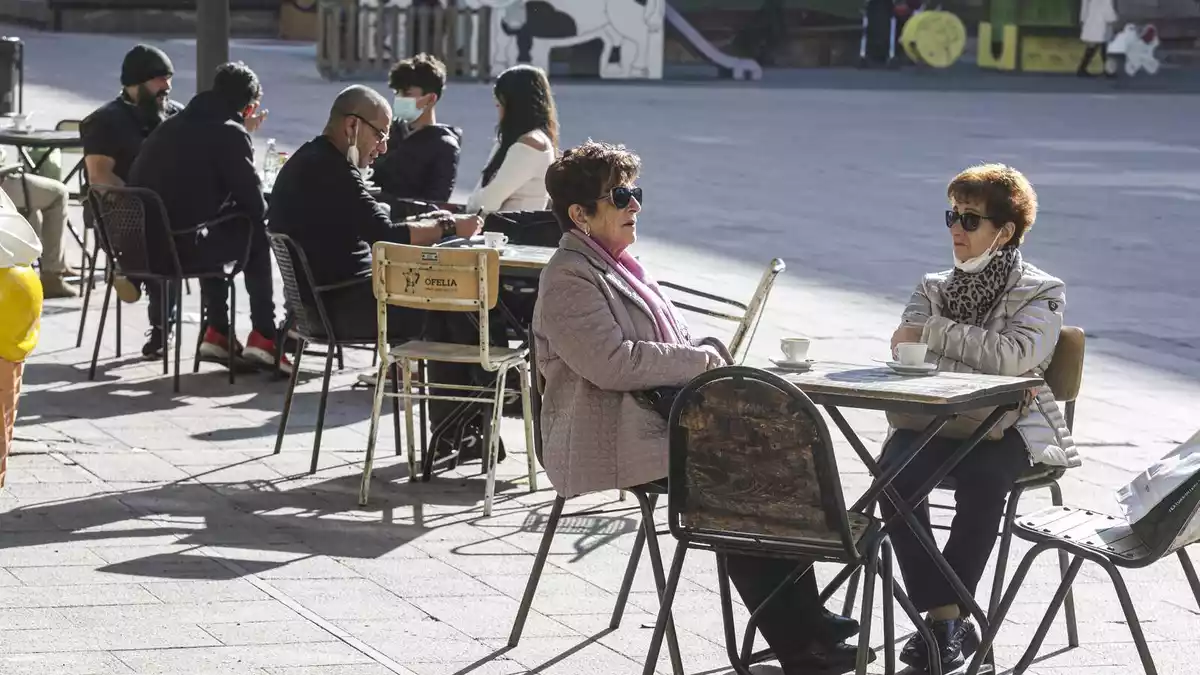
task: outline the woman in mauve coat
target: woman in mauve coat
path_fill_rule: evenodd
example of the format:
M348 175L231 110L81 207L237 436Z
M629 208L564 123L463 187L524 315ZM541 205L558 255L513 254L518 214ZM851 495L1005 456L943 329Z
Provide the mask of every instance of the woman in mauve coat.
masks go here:
M666 479L668 463L667 424L660 414L636 401L633 393L664 386L681 386L707 370L726 365L720 350L694 342L683 318L661 291L653 278L627 250L635 241L643 191L634 184L640 169L640 158L621 147L590 141L565 153L549 167L545 181L554 214L563 232L559 248L542 273L533 324L539 371L545 379L541 419L546 473L560 495L568 497L588 492L626 488ZM855 667L856 647L843 642L858 632L858 622L826 611L819 602L816 580L810 570L764 610L759 628L787 675L847 672ZM757 607L803 561L729 555L729 575L748 607Z

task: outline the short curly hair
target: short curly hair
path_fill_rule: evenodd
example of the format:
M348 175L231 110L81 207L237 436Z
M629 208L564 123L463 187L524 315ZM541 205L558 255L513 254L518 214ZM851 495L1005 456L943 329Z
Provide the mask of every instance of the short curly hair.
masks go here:
M579 146L568 150L549 167L545 176L545 185L551 201L551 209L563 233L571 231L575 226L568 212L571 205L580 204L589 215L595 215L599 199L615 186L631 183L640 173L641 159L623 146L589 140Z
M1023 241L1025 234L1035 224L1038 207L1037 195L1032 185L1020 171L1004 164L990 163L973 166L958 174L948 185L947 196L958 201L975 201L983 203L987 215L998 228L1009 222L1015 223L1015 232L1005 247L1018 247Z
M426 94L434 93L441 99L447 77L446 66L438 59L426 52L397 62L389 72L389 88L395 91L401 92L411 87L416 87Z

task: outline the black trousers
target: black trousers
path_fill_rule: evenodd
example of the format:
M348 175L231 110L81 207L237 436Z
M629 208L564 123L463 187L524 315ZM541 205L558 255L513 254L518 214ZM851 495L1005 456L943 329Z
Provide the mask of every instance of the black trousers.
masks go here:
M1107 59L1107 45L1103 43L1096 44L1088 44L1077 71L1082 74L1086 73L1091 62L1095 56L1099 51L1102 65L1106 63Z
M818 588L815 576L810 568L797 582L784 590L762 611L758 627L759 631L780 660L787 663L790 654L799 654L806 650L815 636L815 628L822 620ZM757 557L745 555L729 555L727 559L729 576L746 606L751 611L760 606L774 590L804 560Z
M392 344L417 339L464 344L479 344L479 331L466 313L432 312L389 306L387 310L388 341ZM371 288L370 279L366 278L363 283L329 292L322 298L336 337L340 340L359 340L373 343L377 336L377 303ZM468 364L428 362L428 373L431 382L461 385L481 385L489 382L488 376L482 368ZM430 400L428 404L430 420L435 427L448 417L460 404L452 401ZM434 395L466 395L460 391L435 387L429 392ZM472 405L463 420L478 414L480 406Z
M1029 462L1024 440L1015 429L1009 428L1001 440L980 442L949 475L955 479L955 511L948 540L942 552L947 561L969 591L974 595L997 537L1007 497L1015 482ZM960 604L953 589L921 546L914 533L902 523L891 530L890 537L909 596L918 611L927 611L936 607ZM903 498L911 499L930 474L961 447L963 440L935 437L896 478L892 485ZM885 467L889 457L910 447L920 433L915 431L897 430L884 447L883 462ZM927 498L914 511L924 531L931 532ZM885 519L890 519L897 511L885 496L880 504Z
M193 242L177 242L177 250L183 270L212 270L239 260L245 255L248 236L250 249L243 275L249 300L252 328L267 339L274 339L276 329L270 247L263 223L250 224L243 221L233 221L215 226ZM228 297L229 290L224 278L207 278L200 281L201 298L209 326L228 337L230 323ZM148 310L150 325L161 328L163 298L159 284L149 283L147 289L149 300ZM179 289L177 284L169 284L169 318L173 320L176 300Z

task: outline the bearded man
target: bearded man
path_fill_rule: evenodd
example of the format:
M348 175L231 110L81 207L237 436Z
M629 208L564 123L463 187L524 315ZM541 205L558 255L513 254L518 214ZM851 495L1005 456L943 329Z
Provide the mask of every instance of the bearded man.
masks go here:
M119 95L90 114L81 123L80 129L88 182L97 185L125 186L132 166L141 149L143 142L161 122L182 110L183 106L169 98L174 67L168 56L158 48L139 43L124 56L120 78L122 89ZM141 286L136 282L119 276L114 279L114 287L120 300L130 303L137 302L141 296ZM159 292L155 288L150 295L150 317L161 317ZM144 351L146 358L159 358L159 347L151 348Z

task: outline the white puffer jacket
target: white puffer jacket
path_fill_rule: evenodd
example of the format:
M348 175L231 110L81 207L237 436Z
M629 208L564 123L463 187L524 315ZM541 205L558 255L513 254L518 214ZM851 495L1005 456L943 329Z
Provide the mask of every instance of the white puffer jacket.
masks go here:
M950 278L950 270L925 276L912 296L903 314L903 323L924 325L922 340L941 370L1007 376L1041 376L1051 361L1063 324L1065 301L1064 282L1019 259L1008 277L1006 288L980 326L959 323L942 316L942 290ZM1068 467L1080 466L1081 462L1064 417L1049 388L1043 384L1028 406L1022 408L1014 423L1029 452L1032 463ZM894 427L912 428L912 416L888 416ZM1012 426L1010 419L1004 419L1000 426Z

